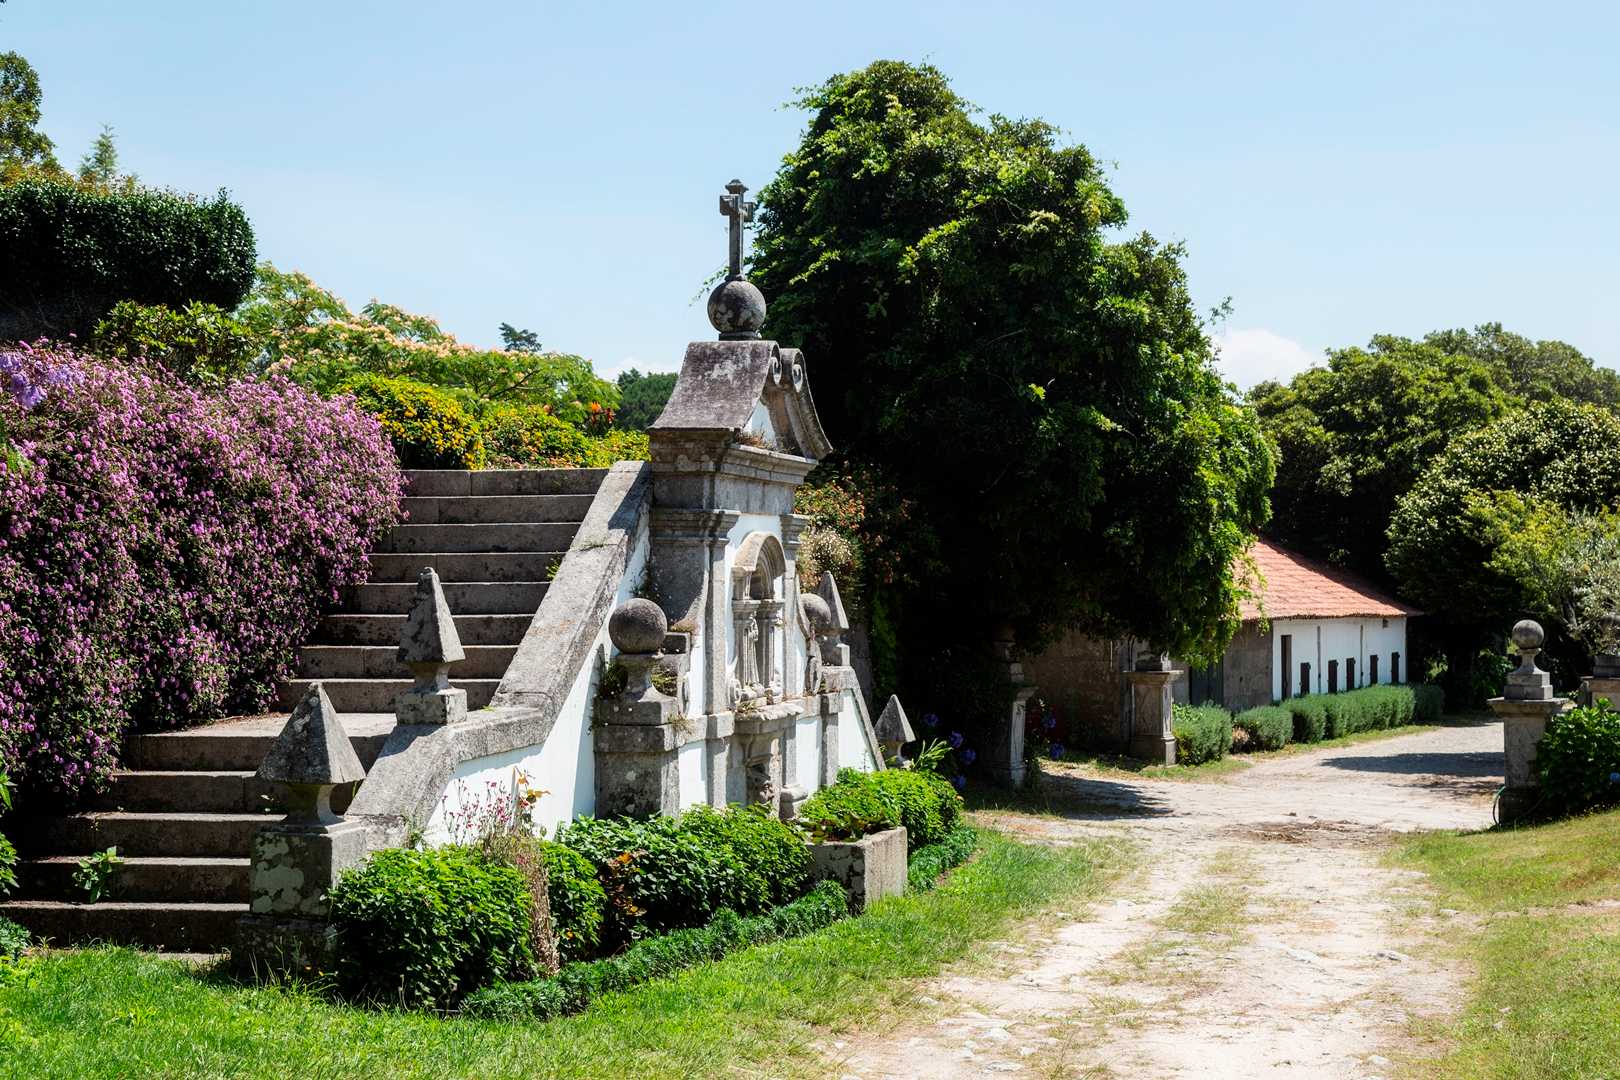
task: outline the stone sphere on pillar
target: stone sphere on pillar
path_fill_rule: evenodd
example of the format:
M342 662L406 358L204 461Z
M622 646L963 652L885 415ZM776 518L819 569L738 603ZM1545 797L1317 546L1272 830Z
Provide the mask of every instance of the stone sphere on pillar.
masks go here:
M1540 649L1545 642L1545 633L1543 628L1538 622L1528 619L1517 622L1510 633L1514 644L1522 651Z
M765 320L767 307L764 296L756 286L742 278L734 278L723 282L711 292L707 302L707 310L711 323L724 337L757 338Z
M633 598L616 608L610 617L608 628L610 640L620 652L630 654L653 654L661 651L668 631L666 615L656 603L642 598Z

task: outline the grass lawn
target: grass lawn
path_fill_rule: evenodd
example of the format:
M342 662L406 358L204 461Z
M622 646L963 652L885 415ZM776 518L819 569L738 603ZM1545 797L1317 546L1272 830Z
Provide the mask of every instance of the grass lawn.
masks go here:
M1125 859L1120 846L1102 842L1063 848L1020 844L987 830L977 859L954 872L935 891L886 901L864 915L804 938L756 948L630 992L607 996L583 1014L545 1024L506 1024L347 1008L305 988L243 985L162 956L112 948L61 951L0 966L0 1076L40 1078L151 1077L477 1077L785 1077L819 1075L827 1068L811 1045L830 1031L848 1030L911 995L908 979L931 975L1024 917L1053 904L1074 905L1098 894Z
M1620 810L1550 824L1471 834L1434 833L1401 844L1394 856L1399 863L1427 870L1440 892L1443 904L1488 916L1476 933L1448 945L1478 970L1466 1011L1446 1035L1453 1048L1440 1062L1425 1062L1417 1075L1473 1080L1480 1078L1571 1080L1620 1076L1620 910L1592 903L1620 899Z

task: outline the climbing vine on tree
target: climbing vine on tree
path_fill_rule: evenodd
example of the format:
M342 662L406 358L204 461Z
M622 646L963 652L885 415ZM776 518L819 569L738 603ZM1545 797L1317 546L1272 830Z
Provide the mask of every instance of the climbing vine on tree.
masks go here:
M932 697L945 655L957 659L1004 624L1030 649L1070 626L1101 634L1129 632L1186 656L1218 654L1239 623L1233 562L1266 517L1273 456L1252 415L1234 401L1211 365L1211 346L1188 295L1180 247L1122 234L1126 209L1085 147L1060 145L1054 128L1041 121L979 116L931 66L882 61L809 90L798 103L811 114L802 140L761 194L753 278L771 300L767 336L805 348L823 420L842 456L906 496L904 522L873 508L863 522L868 548L890 551L885 565L907 565L910 551L926 553L926 569L889 585L883 606L899 621L903 683Z

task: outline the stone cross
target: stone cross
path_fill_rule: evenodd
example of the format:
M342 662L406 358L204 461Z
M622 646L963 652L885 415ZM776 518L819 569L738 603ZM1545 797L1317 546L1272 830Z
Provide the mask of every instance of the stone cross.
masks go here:
M743 194L748 189L740 180L734 179L726 185L727 195L719 196L719 212L729 218L729 269L728 280L742 279L743 239L743 225L752 221L757 202L743 200Z

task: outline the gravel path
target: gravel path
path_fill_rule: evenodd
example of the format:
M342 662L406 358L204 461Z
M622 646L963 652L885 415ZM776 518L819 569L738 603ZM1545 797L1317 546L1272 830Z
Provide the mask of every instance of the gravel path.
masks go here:
M1038 918L984 955L919 988L920 1022L826 1044L834 1075L847 1078L1092 1077L1372 1078L1386 1076L1394 1058L1422 1053L1407 1033L1414 1017L1446 1017L1461 1001L1463 973L1411 955L1416 940L1443 930L1425 899L1421 875L1381 864L1390 834L1420 829L1487 827L1491 820L1491 796L1502 781L1502 731L1498 723L1480 723L1268 760L1217 784L1105 778L1058 765L1050 782L1082 808L1055 818L1004 812L980 815L981 822L1056 844L1097 836L1123 836L1142 846L1140 870L1084 914Z

